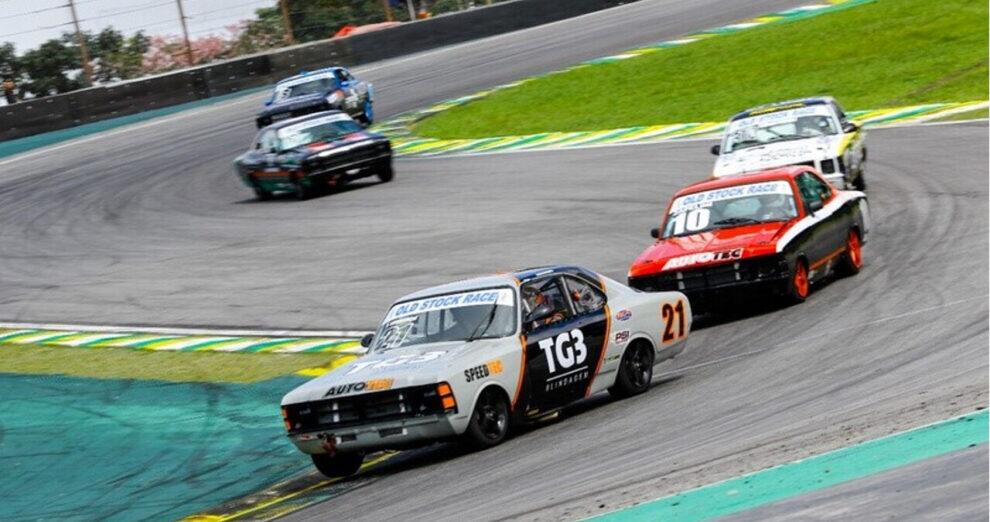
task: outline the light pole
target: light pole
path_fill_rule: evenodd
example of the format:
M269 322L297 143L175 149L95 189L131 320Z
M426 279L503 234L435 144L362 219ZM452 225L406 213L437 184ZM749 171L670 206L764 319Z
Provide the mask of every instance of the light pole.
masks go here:
M295 41L293 29L288 7L288 0L279 0L285 31L285 38L288 44L294 44Z
M76 10L74 0L69 0L68 5L72 18L75 30L77 43L80 49L83 73L88 85L92 85L93 81L93 76L87 44L80 28L78 16Z
M176 0L181 24L182 28L188 65L191 67L194 63L194 56L189 38L187 25L183 7L182 0Z

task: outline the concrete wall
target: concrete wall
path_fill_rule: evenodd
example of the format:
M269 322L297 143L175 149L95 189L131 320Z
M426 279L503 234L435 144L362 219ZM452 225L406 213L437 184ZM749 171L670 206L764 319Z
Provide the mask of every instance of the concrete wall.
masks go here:
M620 0L516 0L406 24L391 28L341 39L316 42L143 79L81 90L66 94L22 102L0 108L0 140L7 140L175 105L271 84L300 70L335 65L354 66L535 26L627 3ZM246 114L245 119L250 120L252 115Z

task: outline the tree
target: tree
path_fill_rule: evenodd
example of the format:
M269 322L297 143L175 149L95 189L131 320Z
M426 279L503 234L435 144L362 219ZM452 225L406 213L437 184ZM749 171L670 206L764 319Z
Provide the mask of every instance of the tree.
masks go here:
M94 62L94 82L103 83L137 77L141 74L144 55L149 51L151 39L141 31L125 39L124 34L108 26L96 35L85 34Z
M0 47L0 76L12 78L16 80L19 76L20 72L20 66L16 51L14 44L5 41Z
M43 43L38 47L27 52L19 59L20 70L22 75L20 88L22 93L29 92L35 96L44 96L72 91L82 87L78 72L82 67L77 47L66 45L64 36L58 39L51 39ZM72 78L68 75L71 70L77 73Z

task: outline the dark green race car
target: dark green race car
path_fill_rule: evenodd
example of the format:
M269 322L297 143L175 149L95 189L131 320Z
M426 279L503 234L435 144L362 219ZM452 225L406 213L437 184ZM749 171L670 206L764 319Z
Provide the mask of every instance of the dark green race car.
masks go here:
M260 200L268 199L275 193L289 192L302 200L355 179L376 175L383 183L393 179L391 144L386 137L366 130L346 114L339 111L325 111L278 122L259 131L250 149L235 160L235 169L245 184L253 189Z

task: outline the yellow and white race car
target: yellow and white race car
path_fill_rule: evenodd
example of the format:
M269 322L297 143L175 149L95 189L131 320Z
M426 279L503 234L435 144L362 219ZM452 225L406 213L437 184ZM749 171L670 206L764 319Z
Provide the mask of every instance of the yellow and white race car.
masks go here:
M721 143L712 147L712 153L718 156L713 174L717 178L765 170L790 165L805 165L815 167L835 188L864 190L866 185L864 175L867 153L865 145L865 134L859 125L848 119L840 105L830 96L785 101L756 107L742 112L732 117L727 125Z

